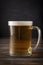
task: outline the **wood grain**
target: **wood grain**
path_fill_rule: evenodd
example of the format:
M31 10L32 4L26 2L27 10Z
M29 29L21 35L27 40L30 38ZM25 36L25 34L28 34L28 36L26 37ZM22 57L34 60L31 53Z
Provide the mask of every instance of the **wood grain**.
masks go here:
M0 65L14 65L12 64L17 65L43 65L43 41L42 39L37 49L36 50L35 52L34 50L31 56L24 57L18 58L20 57L11 57L9 54L9 40L11 39L0 39ZM32 42L33 42L32 46L35 46L37 40L35 39L33 39Z

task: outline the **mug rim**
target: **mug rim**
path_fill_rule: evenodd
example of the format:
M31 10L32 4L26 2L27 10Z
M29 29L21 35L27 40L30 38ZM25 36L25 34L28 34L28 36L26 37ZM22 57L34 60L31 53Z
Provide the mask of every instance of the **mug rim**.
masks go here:
M33 25L33 21L8 21L8 25L11 26L32 26Z

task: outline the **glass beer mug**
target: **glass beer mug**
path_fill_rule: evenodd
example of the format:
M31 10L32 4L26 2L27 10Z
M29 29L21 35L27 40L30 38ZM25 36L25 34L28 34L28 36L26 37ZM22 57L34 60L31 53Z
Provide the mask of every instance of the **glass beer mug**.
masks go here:
M8 21L8 25L10 28L10 43L9 52L10 56L28 56L32 55L32 51L36 49L37 48L40 41L41 31L39 27L35 26L33 26L33 21ZM38 39L36 44L34 48L32 46L32 31L33 29L37 29L38 33Z

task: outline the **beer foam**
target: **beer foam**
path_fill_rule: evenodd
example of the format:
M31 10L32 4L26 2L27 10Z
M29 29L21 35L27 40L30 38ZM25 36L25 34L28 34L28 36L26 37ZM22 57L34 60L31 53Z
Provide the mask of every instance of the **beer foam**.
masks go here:
M29 26L33 25L33 21L8 21L8 25L11 26Z

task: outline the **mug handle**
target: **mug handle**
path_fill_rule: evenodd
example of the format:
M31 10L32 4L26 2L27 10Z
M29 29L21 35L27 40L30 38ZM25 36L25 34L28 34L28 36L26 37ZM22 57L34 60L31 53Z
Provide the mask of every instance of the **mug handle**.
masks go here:
M41 37L41 31L39 27L35 26L33 26L33 29L37 29L38 33L38 38L37 43L33 49L34 50L36 50L39 44Z

